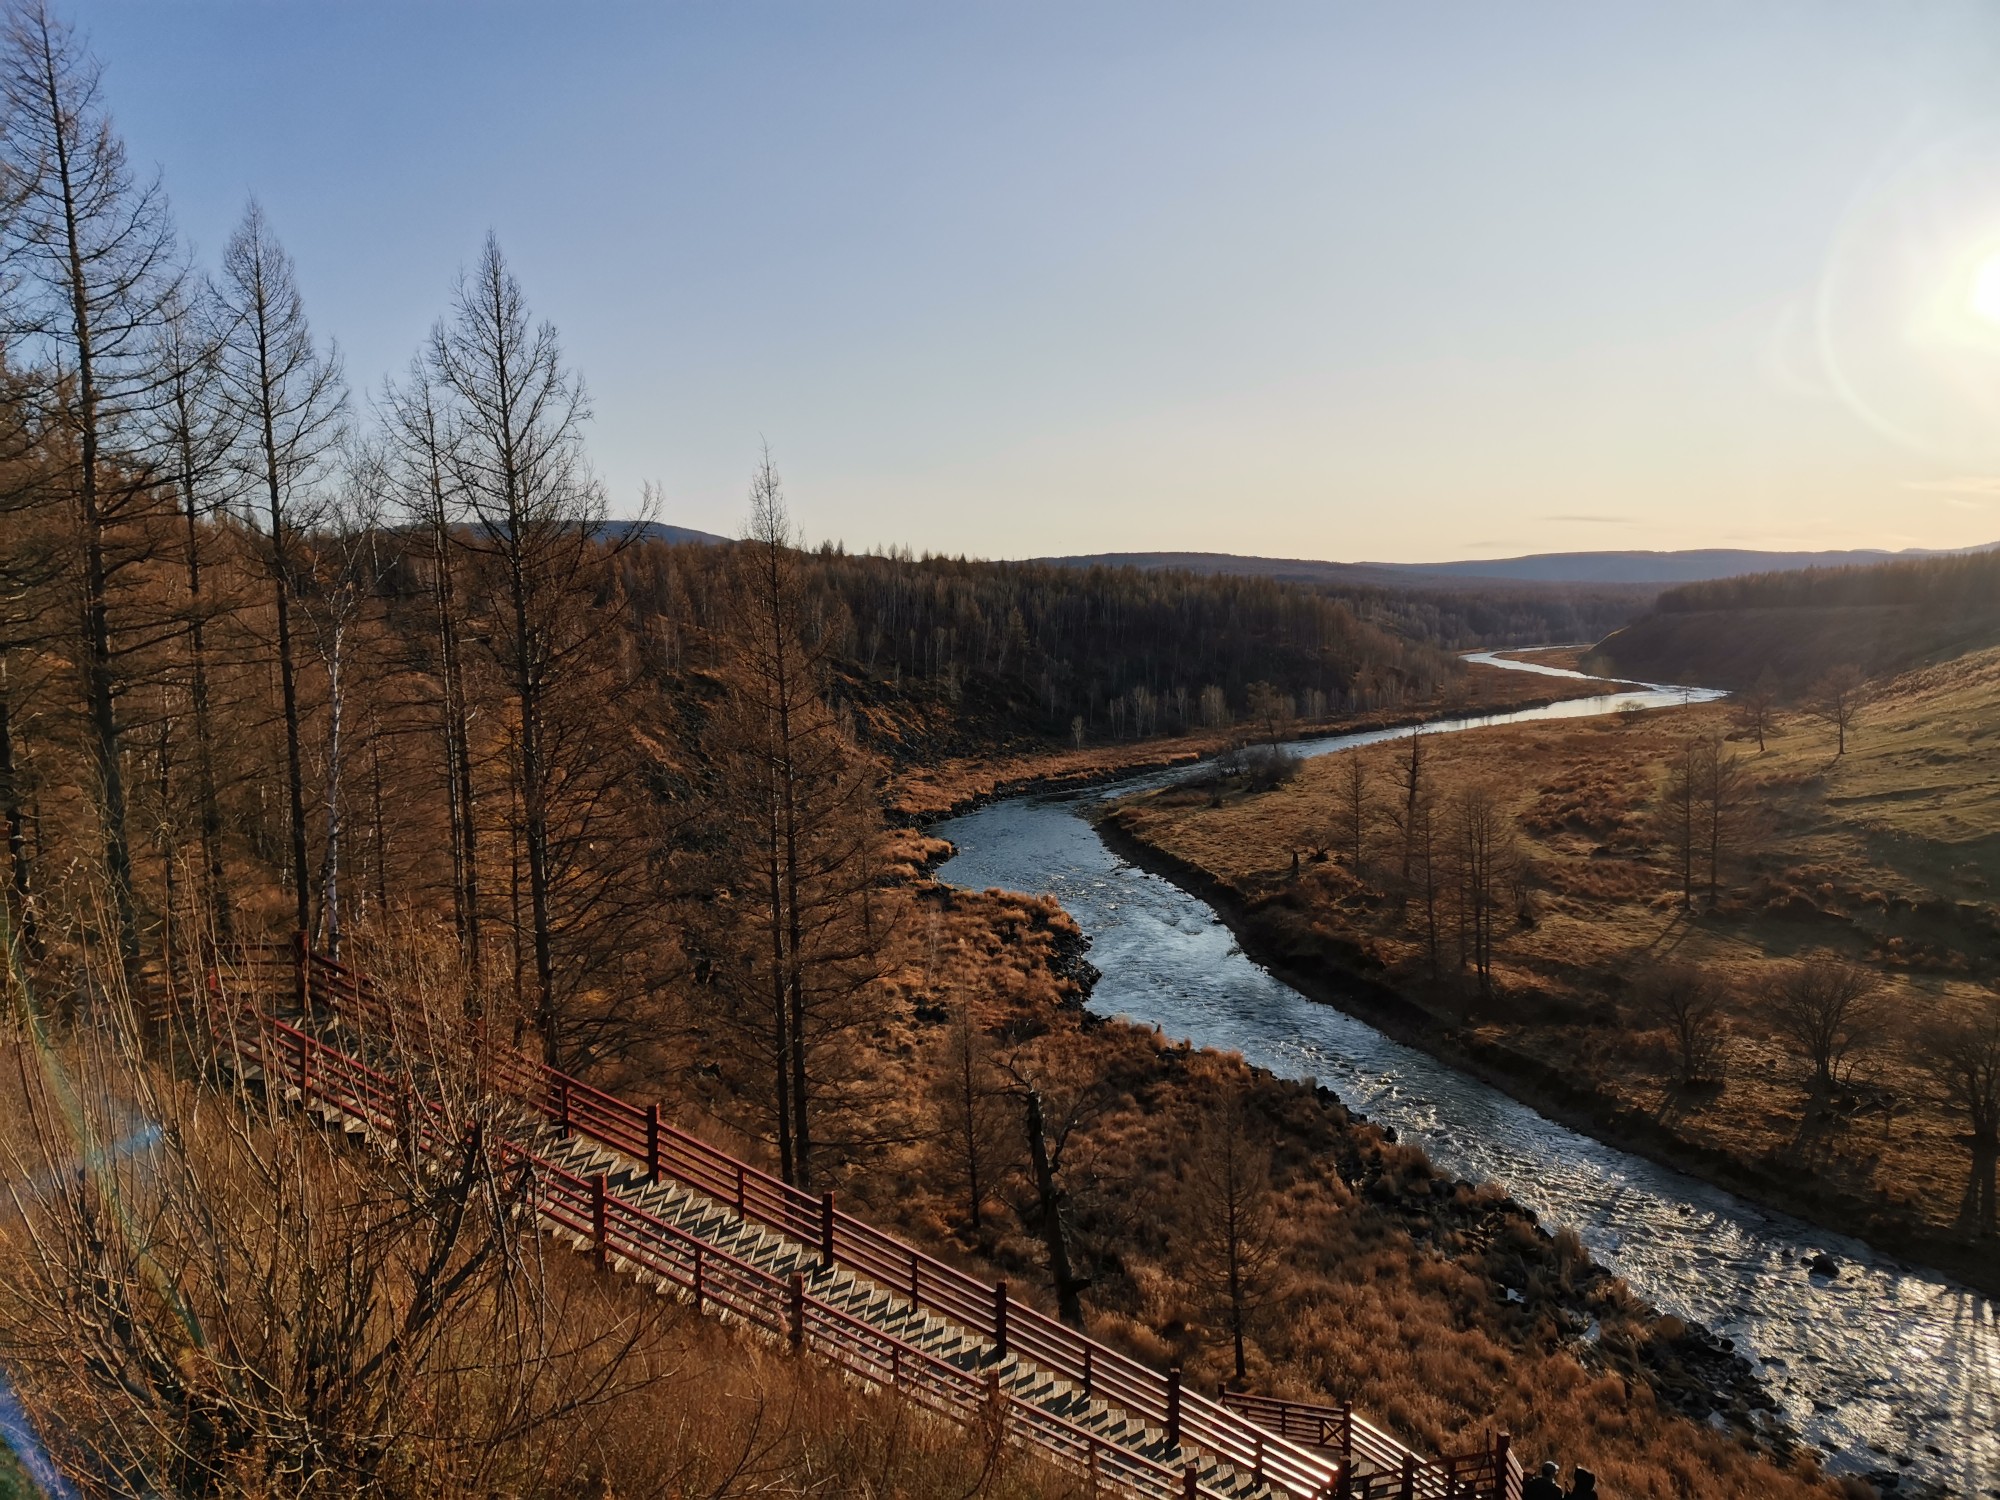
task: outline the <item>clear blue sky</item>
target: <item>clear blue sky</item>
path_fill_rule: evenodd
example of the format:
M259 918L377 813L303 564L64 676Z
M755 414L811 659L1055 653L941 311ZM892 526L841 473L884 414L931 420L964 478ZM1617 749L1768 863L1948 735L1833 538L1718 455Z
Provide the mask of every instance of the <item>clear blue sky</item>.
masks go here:
M2000 278L1981 317L1978 273L2000 250L2000 9L1923 3L1394 4L936 3L368 3L364 0L72 0L135 158L162 167L186 233L211 260L253 190L296 257L315 325L340 341L357 388L401 368L492 227L538 308L556 321L594 396L593 455L618 505L658 480L672 521L733 533L759 438L768 438L811 535L996 556L1160 548L1409 560L1591 547L1958 545L2000 538Z

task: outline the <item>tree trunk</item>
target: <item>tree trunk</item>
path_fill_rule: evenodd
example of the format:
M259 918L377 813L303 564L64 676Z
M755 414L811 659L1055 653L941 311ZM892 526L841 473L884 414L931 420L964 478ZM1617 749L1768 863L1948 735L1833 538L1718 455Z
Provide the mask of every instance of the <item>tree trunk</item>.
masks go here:
M4 668L0 668L0 816L4 816L11 869L11 884L18 931L25 953L38 959L42 953L31 864L25 836L26 818L21 804L12 725L10 695L6 686Z
M1082 1327L1080 1291L1084 1283L1073 1276L1061 1206L1061 1197L1047 1145L1043 1102L1038 1091L1030 1088L1025 1094L1027 1134L1035 1180L1040 1227L1048 1256L1050 1275L1062 1321L1074 1327Z
M189 605L190 688L195 746L198 816L203 871L202 897L218 939L226 944L233 939L233 921L223 860L221 819L214 767L212 719L206 644L199 527L192 466L183 450L181 480L186 511L185 564Z

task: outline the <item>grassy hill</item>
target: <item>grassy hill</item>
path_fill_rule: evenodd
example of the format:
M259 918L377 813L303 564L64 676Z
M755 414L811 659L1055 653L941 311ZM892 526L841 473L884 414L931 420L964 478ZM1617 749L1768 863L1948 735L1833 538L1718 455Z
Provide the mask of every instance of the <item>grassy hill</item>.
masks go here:
M1906 560L1861 567L1819 568L1690 584L1661 593L1651 613L1604 638L1588 659L1589 669L1623 677L1742 688L1768 670L1787 686L1802 687L1836 666L1853 664L1872 677L1887 676L2000 643L2000 551Z

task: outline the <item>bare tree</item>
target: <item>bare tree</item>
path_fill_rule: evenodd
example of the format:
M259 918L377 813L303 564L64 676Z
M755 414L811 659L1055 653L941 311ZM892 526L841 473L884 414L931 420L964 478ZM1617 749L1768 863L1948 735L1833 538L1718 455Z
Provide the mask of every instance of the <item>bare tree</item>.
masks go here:
M317 944L339 960L345 933L341 878L346 822L346 724L349 698L348 675L355 626L374 571L386 485L380 453L359 446L349 455L340 487L325 510L314 555L315 574L305 610L326 684L326 715L322 785L322 853Z
M1704 869L1708 908L1713 912L1719 903L1722 872L1753 823L1749 779L1740 758L1730 751L1718 735L1702 735L1686 743L1670 774L1667 799L1671 841L1682 863L1684 901L1691 905L1693 880L1697 863Z
M584 460L581 436L589 411L581 381L566 367L554 325L533 321L520 287L490 235L476 267L459 282L452 318L435 327L425 354L431 382L450 399L453 439L448 450L453 488L473 523L462 540L497 572L502 605L491 618L488 639L512 696L511 775L521 803L517 832L527 871L527 934L535 974L532 1020L552 1065L564 1054L564 1033L582 1025L571 1004L578 982L557 979L558 928L576 937L633 918L636 892L603 854L623 846L621 809L612 787L631 772L626 747L597 733L605 707L627 684L608 659L607 637L616 619L602 597L613 559L647 517L614 538L608 534L604 495Z
M1713 764L1712 747L1705 736L1691 735L1682 742L1668 764L1668 772L1654 819L1673 856L1683 909L1693 910L1695 881L1703 844L1703 790Z
M1971 1160L1969 1177L1958 1215L1960 1226L1976 1234L1990 1236L2000 1231L2000 1002L1988 1001L1973 1015L1939 1020L1921 1034L1921 1053L1949 1102L1965 1120Z
M222 362L241 421L250 436L245 468L261 494L265 550L275 615L275 648L281 688L290 853L296 931L309 932L312 926L312 891L306 807L304 731L292 613L298 591L304 536L312 529L323 503L316 487L327 474L345 433L346 397L338 354L320 349L313 339L288 256L254 198L224 250L221 296L228 320Z
M467 1014L475 1017L481 1009L482 961L478 840L469 703L467 695L452 527L457 501L453 471L451 416L429 366L419 357L402 384L388 386L383 401L392 448L397 462L404 508L426 539L438 686L437 726L444 772L452 875L453 917L466 984L464 1003Z
M1249 717L1263 726L1265 741L1276 747L1282 730L1290 724L1295 714L1295 706L1291 695L1264 681L1252 682L1246 692Z
M165 315L156 335L155 358L161 399L156 409L157 443L178 500L183 522L187 694L194 739L197 817L201 852L201 900L222 941L233 937L233 914L224 861L211 680L209 626L232 607L229 600L220 598L204 565L213 521L235 497L233 453L241 435L240 413L225 396L220 368L221 334L213 294L202 284L187 283L165 303Z
M1461 936L1460 964L1471 963L1482 995L1490 996L1493 989L1493 958L1496 940L1496 914L1505 909L1519 860L1517 835L1494 787L1477 780L1455 789L1446 803L1447 843L1454 871Z
M13 0L0 31L0 184L13 209L0 224L7 290L0 344L35 373L48 483L73 526L72 580L81 635L76 654L105 864L124 961L136 963L138 947L120 708L140 645L122 637L118 612L136 606L134 573L157 545L152 526L158 507L145 421L157 394L148 354L175 282L173 231L160 183L135 180L100 95L100 67L41 0Z
M1731 699L1732 720L1740 730L1755 737L1760 754L1765 751L1767 736L1774 731L1777 705L1781 694L1780 686L1774 673L1767 666L1750 687L1738 691Z
M1276 1218L1271 1197L1269 1146L1260 1136L1244 1100L1232 1097L1206 1119L1189 1155L1188 1208L1193 1227L1192 1268L1199 1283L1220 1311L1232 1344L1235 1380L1246 1379L1246 1337L1251 1322L1269 1295L1278 1261Z
M1729 1029L1723 1012L1724 986L1710 971L1690 962L1669 962L1646 969L1636 987L1641 1013L1649 1020L1667 1030L1675 1047L1680 1083L1688 1087L1721 1079Z
M48 1184L12 1204L24 1233L0 1241L0 1327L12 1376L66 1471L90 1494L579 1494L584 1462L572 1454L597 1404L657 1381L664 1324L644 1308L611 1318L596 1291L542 1265L531 1231L532 1168L499 1152L479 1099L432 1089L445 1111L436 1152L420 1151L412 1131L394 1151L353 1154L247 1092L220 1110L98 1028L68 1048L39 1048L7 1072L10 1107L0 1119L0 1158L11 1181ZM413 1087L410 1071L392 1063L391 1088Z
M1345 755L1337 784L1337 825L1339 837L1350 870L1357 879L1361 879L1365 863L1366 843L1371 824L1370 781L1367 762L1359 750L1352 750Z
M939 1143L954 1175L960 1178L965 1191L968 1226L975 1231L982 1229L985 1202L997 1184L1005 1154L1001 1135L1009 1128L1005 1116L1005 1088L1007 1081L995 1068L991 1044L976 1024L968 1004L961 1002L953 1008L940 1063L934 1078L934 1091L939 1113Z
M1813 686L1808 695L1807 708L1812 715L1837 731L1837 756L1844 755L1846 740L1869 696L1869 683L1857 665L1844 663L1829 670Z
M1778 1032L1809 1070L1813 1088L1827 1092L1849 1081L1854 1058L1877 1040L1883 1018L1881 988L1875 975L1857 963L1825 953L1786 964L1767 985L1766 1007Z
M1068 1219L1069 1192L1064 1172L1067 1157L1081 1129L1101 1108L1105 1099L1102 1083L1023 1051L998 1061L1011 1083L1010 1092L1020 1101L1030 1170L1028 1202L1021 1217L1043 1238L1050 1281L1063 1322L1082 1327L1081 1293L1092 1283L1077 1269Z
M769 1070L768 1087L759 1090L773 1124L782 1173L797 1185L810 1186L823 1113L840 1110L849 1066L847 1037L862 1020L865 998L878 976L889 921L878 863L881 818L872 779L824 691L835 633L825 626L808 591L779 476L767 452L753 476L748 534L737 555L736 604L730 636L736 654L730 693L707 736L718 765L727 820L718 886L741 898L725 911L709 906L707 942L731 958L722 967L737 1027Z
M1399 794L1398 804L1391 815L1401 837L1400 884L1406 900L1413 869L1418 808L1425 794L1423 729L1421 725L1408 738L1406 751L1395 764L1394 783Z

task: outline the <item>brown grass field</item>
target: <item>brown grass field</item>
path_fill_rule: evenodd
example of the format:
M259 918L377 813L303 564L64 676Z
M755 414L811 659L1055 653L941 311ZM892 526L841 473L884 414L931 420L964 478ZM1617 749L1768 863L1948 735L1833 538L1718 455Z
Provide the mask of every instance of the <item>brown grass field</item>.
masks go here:
M1498 945L1495 998L1476 1002L1455 974L1430 983L1416 929L1382 890L1396 835L1381 819L1359 873L1337 857L1292 863L1331 815L1344 755L1309 761L1289 787L1259 794L1180 789L1131 800L1112 817L1112 832L1162 856L1196 883L1214 882L1250 946L1299 973L1365 974L1396 993L1402 1030L1601 1133L1893 1249L1913 1249L1991 1287L2000 1279L2000 1254L1953 1231L1969 1165L1963 1122L1951 1115L1914 1042L1926 1019L1993 1006L2000 957L2000 650L1905 674L1881 687L1837 758L1831 729L1799 714L1784 718L1766 753L1739 736L1728 743L1752 776L1754 821L1726 866L1722 901L1687 911L1655 820L1668 759L1690 734L1731 730L1727 704L1443 736L1429 747L1434 788L1479 779L1500 790L1533 868L1533 923L1506 921ZM1824 949L1866 963L1885 987L1890 1025L1861 1059L1852 1087L1829 1097L1809 1094L1799 1062L1779 1044L1759 990L1775 961ZM1730 979L1728 1073L1719 1090L1682 1091L1666 1039L1632 1005L1631 977L1667 958L1697 961ZM1391 746L1367 749L1376 812L1387 811Z

